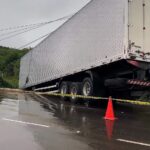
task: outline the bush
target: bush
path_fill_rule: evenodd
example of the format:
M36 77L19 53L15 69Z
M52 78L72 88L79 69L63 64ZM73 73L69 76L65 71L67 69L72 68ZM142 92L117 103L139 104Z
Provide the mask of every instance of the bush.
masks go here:
M14 88L18 88L19 75L20 59L22 56L26 54L29 50L30 49L19 50L11 48L4 47L0 46L0 87Z

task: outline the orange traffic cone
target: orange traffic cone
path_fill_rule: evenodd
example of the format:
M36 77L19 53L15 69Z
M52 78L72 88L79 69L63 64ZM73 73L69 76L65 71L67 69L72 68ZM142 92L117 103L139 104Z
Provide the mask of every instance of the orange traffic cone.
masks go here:
M118 119L116 118L115 117L113 107L112 99L113 98L109 97L107 109L104 119L109 120L113 120L111 121Z

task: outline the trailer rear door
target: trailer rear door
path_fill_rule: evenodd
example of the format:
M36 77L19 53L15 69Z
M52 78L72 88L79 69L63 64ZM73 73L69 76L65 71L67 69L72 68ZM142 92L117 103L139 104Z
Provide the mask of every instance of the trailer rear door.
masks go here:
M146 53L150 52L150 0L129 0L129 37L129 41L131 48L131 52L134 53L139 54L139 56L143 56L144 54L148 59L148 54Z

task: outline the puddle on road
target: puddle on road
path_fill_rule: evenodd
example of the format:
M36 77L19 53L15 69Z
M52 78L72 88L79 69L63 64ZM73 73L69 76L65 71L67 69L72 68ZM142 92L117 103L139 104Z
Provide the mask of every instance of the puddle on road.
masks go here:
M103 117L105 113L105 109L96 108L96 109L91 108L87 108L82 105L75 105L59 100L59 98L54 98L49 97L49 99L43 99L39 97L27 94L23 94L19 93L17 94L11 93L13 94L0 94L0 117L5 117L11 119L19 120L41 124L49 125L52 127L47 130L37 128L39 127L28 126L28 130L32 133L35 139L44 149L48 149L52 145L57 145L57 143L51 143L49 139L53 140L59 138L63 138L65 137L68 141L68 138L85 144L88 146L84 149L98 149L102 144L104 149L108 148L109 143L110 146L115 145L116 149L119 148L121 149L118 145L112 143L118 138L123 138L127 139L129 138L140 141L146 141L148 144L150 137L150 132L149 128L150 124L150 120L149 113L145 113L145 111L140 112L139 110L143 110L143 108L134 108L127 105L120 105L117 109L116 115L119 119L114 122L104 121ZM146 108L146 112L150 112L148 111ZM61 148L61 146L58 147Z

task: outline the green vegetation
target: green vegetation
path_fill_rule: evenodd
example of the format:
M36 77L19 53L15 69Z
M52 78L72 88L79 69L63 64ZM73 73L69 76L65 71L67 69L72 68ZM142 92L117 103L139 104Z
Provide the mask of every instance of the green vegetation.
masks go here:
M19 50L11 48L4 47L0 46L0 87L14 88L18 88L19 74L20 62L20 58L24 55L29 51L29 49Z

